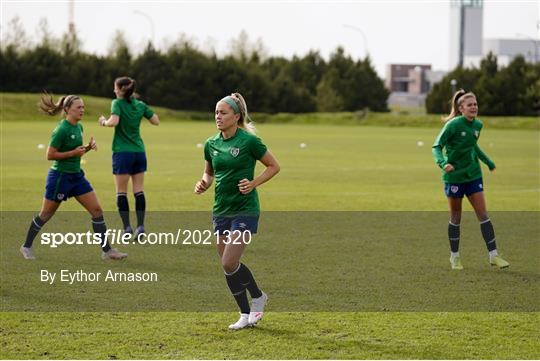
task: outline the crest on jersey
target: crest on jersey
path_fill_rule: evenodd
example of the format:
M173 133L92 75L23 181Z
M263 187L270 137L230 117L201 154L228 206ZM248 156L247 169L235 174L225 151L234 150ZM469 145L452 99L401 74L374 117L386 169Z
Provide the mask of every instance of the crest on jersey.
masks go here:
M230 153L233 157L237 157L240 151L240 149L235 147L231 147L229 151L230 151Z
M71 136L71 139L75 139L75 135L73 133Z
M62 200L64 198L64 194L62 193L58 193L57 195L57 199L60 200Z
M456 193L458 191L459 187L457 186L451 186L451 187L450 189L452 193Z
M464 131L462 131L461 134L461 136L466 136L466 132Z
M475 137L478 138L479 136L479 132L480 131L476 130L474 132Z

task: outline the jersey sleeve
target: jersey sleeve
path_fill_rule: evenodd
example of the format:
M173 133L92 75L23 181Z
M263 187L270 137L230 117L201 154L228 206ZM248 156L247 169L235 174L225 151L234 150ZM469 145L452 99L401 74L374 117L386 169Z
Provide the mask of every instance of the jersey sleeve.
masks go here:
M144 112L143 114L146 119L150 119L154 114L154 112L147 104L143 103L144 105Z
M440 132L435 141L432 147L432 152L435 162L440 168L444 168L446 161L443 155L443 148L447 145L448 141L453 135L455 131L451 123L447 123Z
M475 151L478 157L483 163L487 165L490 170L492 170L496 168L495 163L482 151L480 147L476 144L474 148Z
M49 146L59 149L63 144L64 143L65 133L63 129L59 126L53 130L49 144Z
M267 146L262 143L261 139L255 136L253 136L251 141L250 142L250 152L254 158L258 160L262 158L267 151Z
M211 163L212 160L210 154L210 148L209 141L206 141L204 147L204 156L205 160Z
M121 115L121 110L120 105L117 99L116 99L112 101L111 106L111 114L113 114L119 116Z

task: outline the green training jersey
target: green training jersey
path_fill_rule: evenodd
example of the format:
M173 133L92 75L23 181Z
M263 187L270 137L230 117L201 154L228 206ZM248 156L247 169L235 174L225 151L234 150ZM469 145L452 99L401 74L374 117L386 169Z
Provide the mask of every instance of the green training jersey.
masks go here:
M83 126L79 123L74 125L65 119L64 119L59 122L57 127L53 130L49 146L56 148L60 152L65 152L70 151L82 145L83 145ZM69 173L76 173L80 172L80 157L77 156L72 157L60 160L55 160L51 168L60 172Z
M258 195L256 189L247 194L240 193L238 185L241 179L253 180L256 161L260 159L267 151L267 147L263 144L259 138L241 128L238 128L235 135L227 139L222 138L221 132L206 141L204 149L205 160L211 163L215 177L215 198L213 212L216 215L259 215L260 209Z
M144 144L140 134L140 125L143 115L146 119L150 119L154 113L145 103L132 97L131 99L131 103L122 98L114 99L111 105L111 113L120 117L119 122L115 128L112 149L113 152L145 152Z
M449 163L453 165L454 171L448 173L443 171L442 180L447 183L464 183L481 178L482 174L479 162L479 159L487 165L490 170L495 168L494 162L481 150L477 144L483 124L476 118L471 121L467 120L464 116L459 116L450 120L446 123L436 139L432 147L432 152L436 163L442 169L445 165Z

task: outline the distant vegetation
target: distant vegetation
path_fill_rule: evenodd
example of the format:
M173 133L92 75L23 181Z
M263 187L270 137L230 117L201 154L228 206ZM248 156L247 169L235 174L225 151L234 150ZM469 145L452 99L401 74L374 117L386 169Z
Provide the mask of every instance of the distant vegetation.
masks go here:
M387 111L387 99L389 94L368 57L362 60L354 60L346 54L343 48L337 48L327 61L315 50L302 57L295 56L291 59L265 55L262 46L252 46L245 31L235 40L230 54L219 58L215 53L202 52L189 40L181 39L164 50L156 49L150 42L141 54L133 55L122 33L118 31L107 56L84 53L81 49L81 43L75 34L67 34L61 39L52 38L45 23L41 25L41 39L36 45L24 40L25 33L16 17L9 24L9 32L4 37L0 54L0 91L21 92L38 92L44 89L60 94L72 93L111 97L114 78L127 74L137 80L139 94L150 104L185 110L212 110L217 100L228 94L238 91L244 95L251 110L269 113L283 112L352 111L367 108L376 111Z
M217 55L214 50L201 51L188 37L182 37L159 50L150 42L142 52L134 54L121 31L117 31L106 56L100 56L82 51L82 44L76 33L64 34L62 38L53 38L44 19L37 28L38 42L29 41L18 17L9 22L3 35L0 50L0 92L39 92L44 89L57 94L75 93L109 98L113 96L112 84L115 77L127 75L137 79L140 97L151 105L187 111L211 111L219 98L236 91L243 93L251 111L266 113L356 112L353 116L370 111L386 113L389 92L375 70L369 57L357 60L346 54L344 48L338 47L327 61L315 49L301 57L295 56L290 59L277 56L268 56L261 40L252 43L246 32L241 32L237 39L232 39L230 53ZM450 82L455 79L458 87L475 92L478 96L481 115L538 115L540 111L540 64L526 63L524 57L518 56L506 67L499 67L495 56L491 54L482 61L480 68L456 68L433 87L426 100L427 113L448 113L452 89Z
M449 100L451 96L451 80L456 79L458 88L474 92L477 96L481 114L492 115L540 115L540 63L527 63L522 56L517 56L507 67L499 67L496 56L490 53L486 58L482 60L479 68L463 68L459 67L449 73L437 84L433 87L426 100L426 108L429 113L448 113L450 106Z
M404 127L440 127L442 123L442 114L424 114L420 112L410 112L403 110L396 112L373 112L364 110L352 112L273 113L253 112L251 116L255 123L279 123L335 125L370 125ZM0 93L0 120L5 121L31 121L36 120L57 122L59 117L48 117L39 113L37 106L40 93ZM540 118L516 116L511 117L501 116L486 116L480 115L480 119L490 128L513 129L540 129ZM189 121L214 122L213 108L202 111L173 110L168 108L152 106L164 122ZM108 114L110 110L111 98L105 98L83 95L86 108L85 122L97 121L98 116L102 114Z

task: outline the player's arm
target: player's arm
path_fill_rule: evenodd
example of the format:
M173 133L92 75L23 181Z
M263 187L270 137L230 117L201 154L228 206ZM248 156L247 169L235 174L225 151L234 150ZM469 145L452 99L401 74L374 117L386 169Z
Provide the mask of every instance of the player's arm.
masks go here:
M47 160L61 160L69 158L78 156L80 157L86 153L87 151L85 146L80 146L70 151L63 152L59 152L58 149L52 146L49 146L47 150Z
M483 163L487 165L490 170L493 171L496 167L494 162L482 151L480 147L476 144L474 149L478 157Z
M114 127L118 125L119 121L119 116L115 114L111 114L111 115L108 119L106 118L102 115L99 117L98 122L101 126L110 127Z
M266 151L266 153L258 160L266 167L264 171L257 177L252 181L244 178L239 182L238 186L242 194L246 194L250 192L255 188L263 184L275 176L280 170L280 166L277 160L270 151Z
M432 154L436 164L442 169L448 172L447 165L449 165L446 160L443 154L443 148L445 147L453 133L453 128L448 122L443 128L437 137L432 147Z
M194 192L197 194L201 194L207 190L212 184L214 179L214 171L210 162L209 161L205 161L205 167L201 180L198 181L195 186Z
M157 126L160 124L160 120L157 114L155 113L148 119L151 124Z

